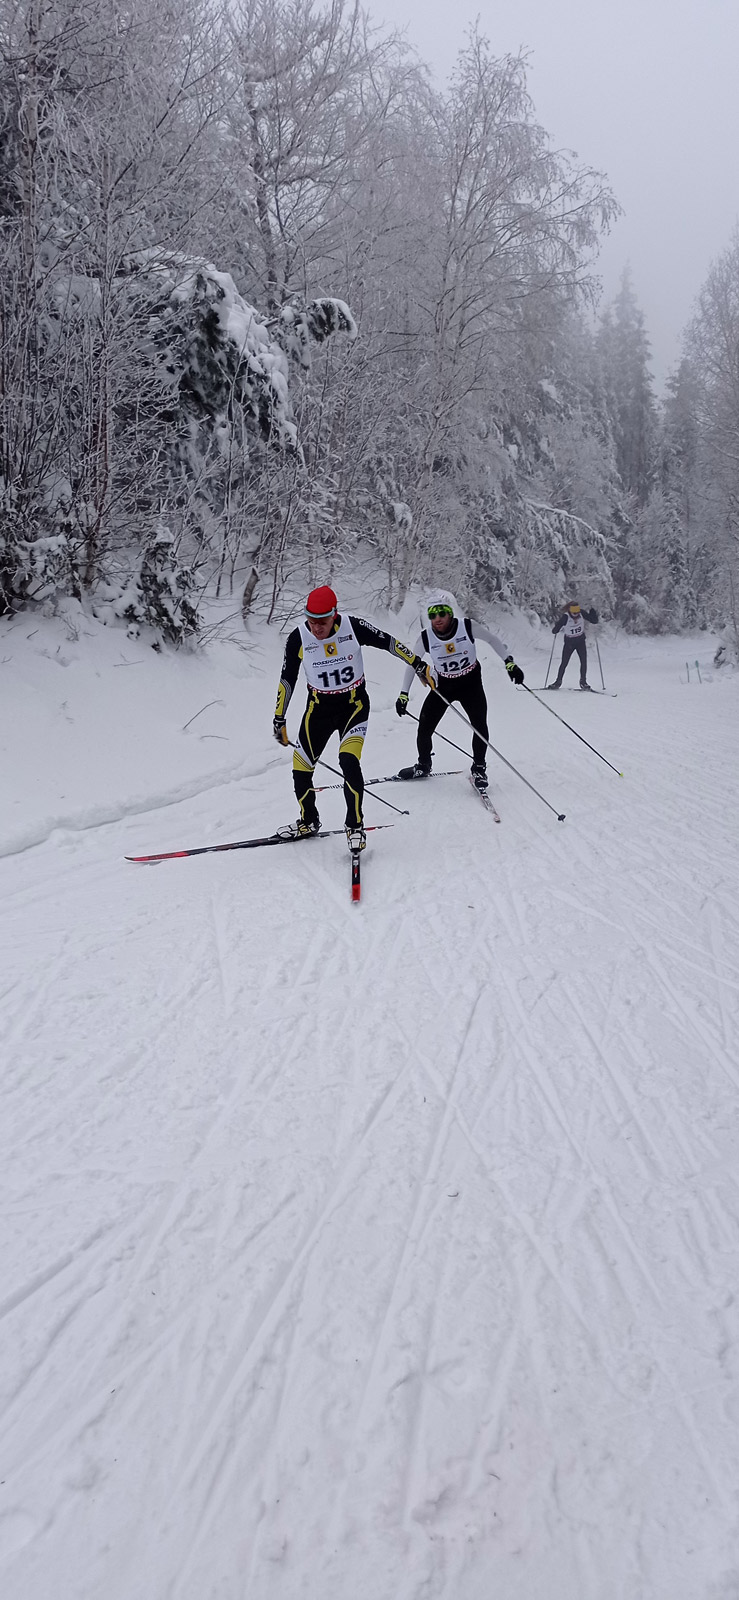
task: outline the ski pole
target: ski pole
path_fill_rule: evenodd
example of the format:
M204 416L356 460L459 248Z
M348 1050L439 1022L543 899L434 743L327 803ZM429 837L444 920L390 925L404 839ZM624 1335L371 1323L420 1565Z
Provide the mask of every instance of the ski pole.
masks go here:
M539 696L531 689L525 683L523 686L526 690L542 707L548 711L589 748L607 765L619 776L623 778L623 773L617 769L593 746L562 717L554 711L552 707L540 700Z
M565 820L565 814L560 814L518 770L515 766L511 763L492 745L488 739L484 739L484 743L498 756L509 769L513 771L556 816L559 821ZM455 712L475 735L477 731L468 720L451 702L447 702L444 696L440 695L446 706ZM464 755L469 754L464 749L444 735L439 733L437 728L435 735ZM418 723L418 719L411 712L406 712L414 722ZM476 735L482 739L483 735ZM432 692L439 693L437 689Z
M545 683L544 688L547 688L549 674L551 667L556 640L556 635L553 639L548 666L545 676Z
M698 660L696 660L695 665L697 672L698 676L698 680L702 685L702 681L699 664Z
M600 654L598 638L596 634L595 638L596 650L598 658L599 667L603 691L605 691L605 685Z
M410 812L397 807L383 797L371 791L368 798L373 798L384 804L394 811L401 815L410 815ZM317 758L315 764L322 766L339 778L344 782L344 774L339 770L334 768L326 762ZM302 756L304 753L294 741L288 740L288 744ZM366 788L364 792L366 794Z

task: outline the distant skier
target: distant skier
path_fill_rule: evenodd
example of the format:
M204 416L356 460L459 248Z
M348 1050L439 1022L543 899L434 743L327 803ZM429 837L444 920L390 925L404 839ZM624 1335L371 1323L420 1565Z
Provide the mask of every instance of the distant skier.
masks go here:
M473 735L471 776L477 789L484 794L488 786L486 764L488 728L487 721L487 704L476 646L477 640L489 644L504 662L510 677L515 684L524 683L524 675L500 640L482 625L469 619L456 617L453 597L445 591L438 591L430 596L425 610L431 626L423 629L414 646L416 653L430 655L439 693L429 693L421 709L417 737L417 761L414 766L401 769L399 776L406 779L428 777L432 764L432 737L450 702L458 701L477 732ZM402 717L407 710L413 670L407 669L396 705L396 713Z
M347 836L352 849L362 849L366 843L362 810L364 784L360 761L367 730L370 705L364 674L362 646L384 649L407 663L410 676L415 672L425 683L433 682L432 674L422 659L404 644L360 618L337 612L337 595L326 584L311 591L305 604L305 619L287 637L272 733L279 743L287 746L286 714L302 661L308 685L308 698L293 758L293 780L300 813L295 829L301 837L319 832L320 826L313 780L315 765L333 731L339 734L339 761L344 777Z
M593 609L582 611L578 602L573 601L568 604L552 629L553 634L557 634L564 629L564 641L562 657L556 679L546 687L553 690L561 687L564 673L573 653L577 652L580 663L580 690L587 690L591 687L587 684L587 647L585 631L585 621L595 625L598 621L598 613Z

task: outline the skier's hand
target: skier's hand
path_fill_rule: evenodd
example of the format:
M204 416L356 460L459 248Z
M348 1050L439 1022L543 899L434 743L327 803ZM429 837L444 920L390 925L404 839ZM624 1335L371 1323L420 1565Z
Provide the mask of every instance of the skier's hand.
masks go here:
M396 714L401 717L405 715L408 709L409 696L407 692L401 692L395 704Z
M512 656L507 656L504 663L509 676L515 685L520 685L524 683L524 674L521 668L515 662Z
M273 735L277 742L286 747L289 743L286 726L286 719L276 716L273 721Z
M413 664L413 669L418 679L431 689L436 689L436 680L430 665L426 664L419 656Z
M584 614L587 621L592 624L597 624L598 620L598 613L593 607L589 612L585 612Z

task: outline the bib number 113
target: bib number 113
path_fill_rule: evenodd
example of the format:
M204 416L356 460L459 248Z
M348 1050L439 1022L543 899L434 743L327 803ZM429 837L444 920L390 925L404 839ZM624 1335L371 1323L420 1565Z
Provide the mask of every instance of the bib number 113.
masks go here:
M351 684L354 680L354 670L352 666L347 666L342 669L325 670L318 673L319 679L326 689L330 688L332 682L337 687L341 687L342 684L347 685Z

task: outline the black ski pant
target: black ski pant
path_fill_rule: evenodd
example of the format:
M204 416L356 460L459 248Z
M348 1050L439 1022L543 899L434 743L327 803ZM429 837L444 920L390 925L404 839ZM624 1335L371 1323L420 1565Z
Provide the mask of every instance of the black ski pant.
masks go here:
M344 793L346 804L346 824L354 828L362 823L362 802L364 783L360 762L368 721L370 706L366 685L361 684L344 693L324 694L310 690L293 757L293 782L302 820L313 824L318 817L314 784L314 768L332 733L339 733L339 762L344 778Z
M458 702L474 727L483 737L473 736L472 745L473 762L482 766L486 765L487 747L484 741L488 737L487 706L480 666L477 662L473 669L457 679L450 676L439 676L438 693L430 692L423 704L419 719L417 739L418 758L420 765L430 765L432 757L432 736L451 702Z
M580 683L581 687L586 685L587 669L587 649L585 637L565 637L563 652L557 676L554 682L555 687L561 686L564 673L572 655L577 652L580 662Z

